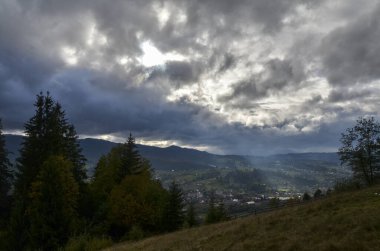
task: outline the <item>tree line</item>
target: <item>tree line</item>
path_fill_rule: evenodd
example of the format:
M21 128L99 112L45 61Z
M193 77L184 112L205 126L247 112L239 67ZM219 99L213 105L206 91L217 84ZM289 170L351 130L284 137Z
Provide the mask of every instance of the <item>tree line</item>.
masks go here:
M106 236L114 241L136 239L155 234L174 231L185 226L189 227L196 226L198 222L193 203L185 203L183 192L178 184L173 181L168 190L164 188L159 180L155 179L153 170L149 161L139 154L134 137L130 134L126 142L115 147L107 154L101 157L96 166L94 175L90 180L86 174L86 160L82 152L74 126L67 121L65 113L60 104L48 94L39 93L36 98L34 116L25 123L25 136L20 151L20 156L16 161L14 171L8 157L0 119L0 249L9 250L56 250L65 246L71 238L85 234L96 237ZM212 203L207 223L212 223L222 219L221 212L215 209Z

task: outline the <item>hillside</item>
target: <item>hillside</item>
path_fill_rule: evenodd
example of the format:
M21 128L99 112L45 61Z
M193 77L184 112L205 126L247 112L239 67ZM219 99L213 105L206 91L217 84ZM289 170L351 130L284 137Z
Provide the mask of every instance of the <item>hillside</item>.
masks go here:
M150 238L134 243L124 243L111 247L107 251L152 250L245 250L348 250L379 250L380 244L380 216L379 212L380 204L380 185L372 188L354 192L349 192L331 195L331 197L304 205L297 206L255 216L248 217L208 226L184 230L170 234Z
M350 172L340 167L337 153L305 153L274 155L262 157L258 156L228 155L219 155L193 149L172 146L164 148L142 145L138 145L138 149L142 155L150 161L157 175L166 186L173 180L177 180L185 190L223 190L228 191L232 189L238 191L247 190L259 193L269 190L274 190L294 192L314 191L318 188L325 188L332 187L336 180L349 176ZM96 139L87 138L78 140L87 159L87 174L91 177L97 162L102 154L107 154L117 143ZM16 135L5 135L6 147L10 153L10 158L13 163L17 157L22 141L22 136ZM237 169L248 169L241 173ZM254 174L253 179L246 180ZM243 175L247 173L246 177L238 178Z

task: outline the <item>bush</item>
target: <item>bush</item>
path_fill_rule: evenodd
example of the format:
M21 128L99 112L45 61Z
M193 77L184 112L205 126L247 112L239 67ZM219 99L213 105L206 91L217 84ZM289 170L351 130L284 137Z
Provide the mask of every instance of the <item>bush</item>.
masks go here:
M7 237L7 232L6 232L2 230L0 230L0 250L6 250L7 246L7 245L6 241L8 236Z
M144 231L140 228L142 227L137 226L133 226L129 232L128 233L128 238L129 240L133 240L135 241L140 240L144 238Z
M311 198L311 196L306 192L305 192L302 199L304 201L309 201Z
M83 235L79 236L70 238L67 244L64 249L61 250L64 251L93 251L100 250L113 245L113 241L109 238L101 237L92 237L88 235Z
M322 191L319 189L317 189L314 194L314 198L317 199L315 198L319 198L323 196Z
M334 191L338 192L353 191L358 190L363 187L362 186L359 181L358 181L354 179L345 179L337 182L334 187Z

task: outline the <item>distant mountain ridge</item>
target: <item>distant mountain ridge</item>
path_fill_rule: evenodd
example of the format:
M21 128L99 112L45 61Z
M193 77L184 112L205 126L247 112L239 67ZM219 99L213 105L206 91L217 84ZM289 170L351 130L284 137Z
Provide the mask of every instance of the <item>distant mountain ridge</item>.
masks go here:
M215 167L229 168L248 167L253 167L264 166L269 163L284 162L290 163L293 161L298 162L304 160L311 160L327 162L336 165L340 162L337 153L297 153L274 155L264 157L254 156L232 155L221 155L213 154L203 151L175 146L170 146L165 148L143 145L138 145L138 149L142 156L150 160L154 169L159 170L201 169ZM80 139L79 142L88 161L87 166L91 170L95 167L98 160L101 156L108 153L117 143L99 139L88 138L84 139ZM17 135L5 135L6 144L7 150L11 153L10 158L13 163L16 159L24 137Z

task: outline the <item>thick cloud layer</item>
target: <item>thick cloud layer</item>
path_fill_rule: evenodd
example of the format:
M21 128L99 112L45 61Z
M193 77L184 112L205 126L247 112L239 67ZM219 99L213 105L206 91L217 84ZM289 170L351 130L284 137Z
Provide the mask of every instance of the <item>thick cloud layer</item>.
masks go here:
M298 0L205 0L118 0L114 1L94 0L0 0L0 116L7 132L21 131L25 121L32 116L35 95L41 91L49 91L64 107L68 117L81 135L123 141L130 131L143 143L161 145L177 144L222 153L255 154L307 151L333 151L337 149L340 132L354 123L358 116L379 116L380 108L380 21L380 4L376 1L359 2L354 0L320 1Z

